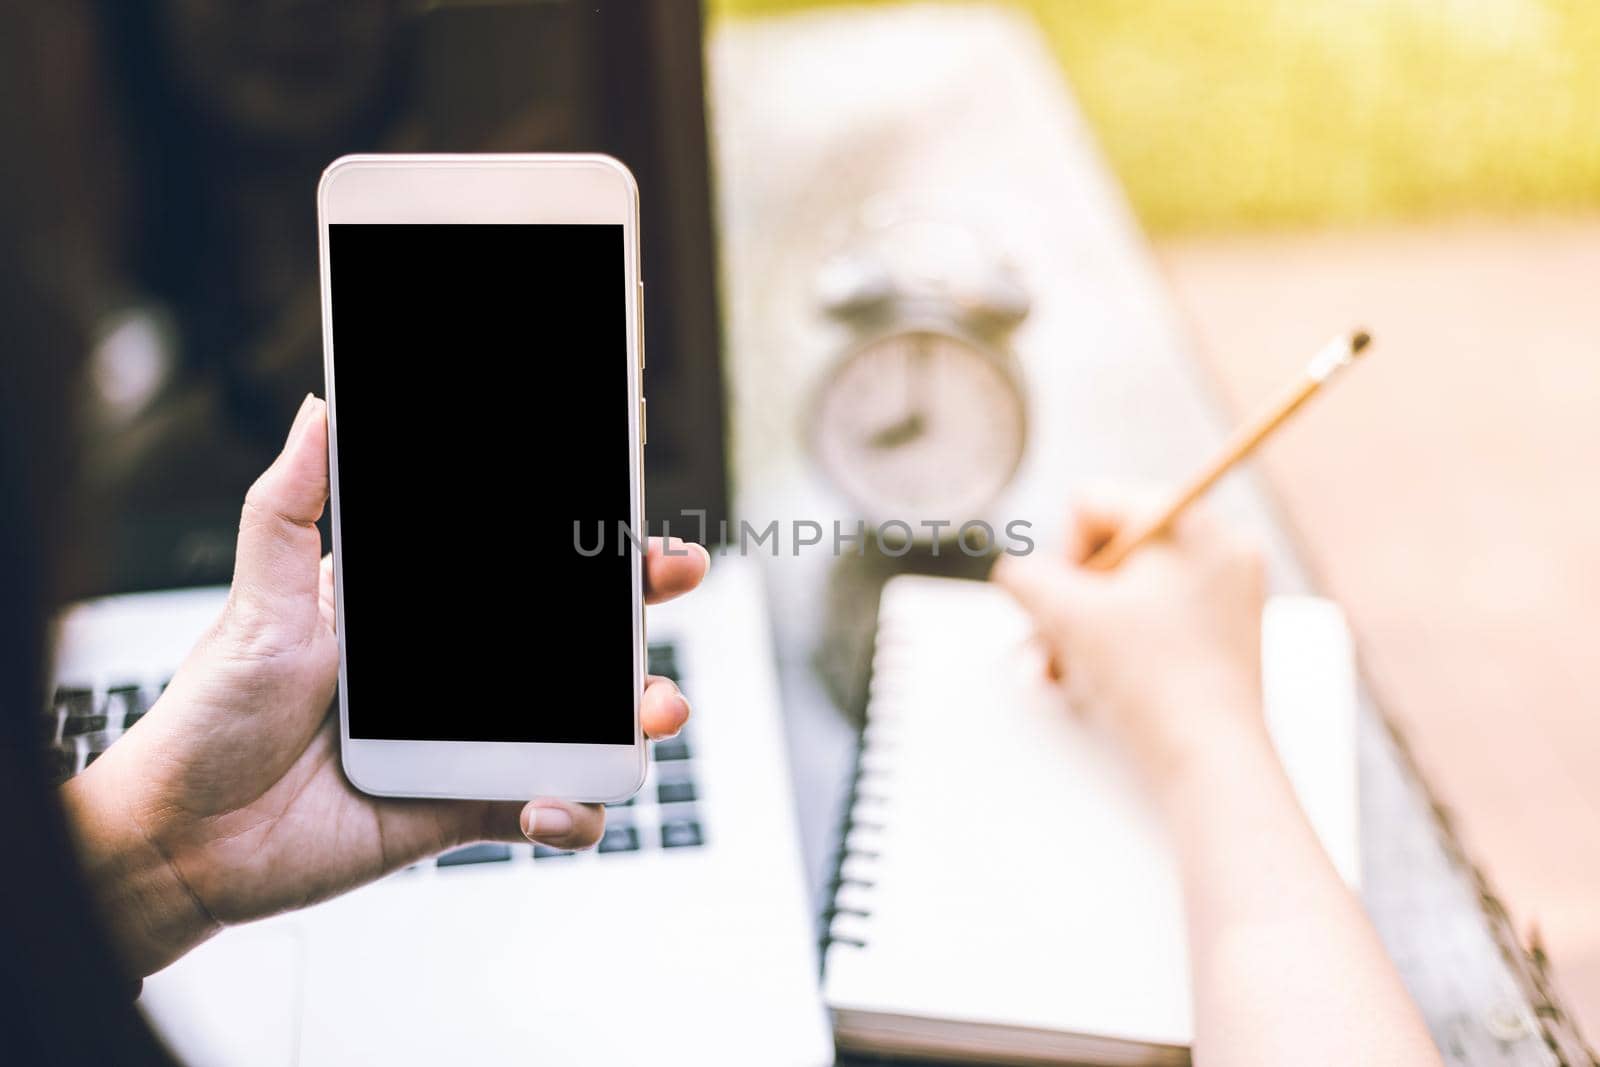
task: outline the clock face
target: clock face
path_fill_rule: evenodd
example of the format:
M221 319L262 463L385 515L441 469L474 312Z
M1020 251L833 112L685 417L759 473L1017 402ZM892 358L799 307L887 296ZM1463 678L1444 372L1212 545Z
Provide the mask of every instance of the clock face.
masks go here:
M818 398L812 430L814 448L825 471L876 522L900 520L911 524L919 538L932 533L919 525L927 520L960 523L979 517L1012 477L1022 456L1025 436L1025 409L1018 382L996 358L966 340L943 332L922 330L895 333L866 344L850 355L825 383Z

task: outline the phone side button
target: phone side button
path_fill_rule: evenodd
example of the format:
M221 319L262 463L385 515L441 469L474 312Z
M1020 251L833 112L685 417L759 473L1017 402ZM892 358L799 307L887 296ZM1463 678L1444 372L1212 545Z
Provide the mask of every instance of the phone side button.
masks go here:
M641 397L640 404L640 422L641 444L648 444L647 419L647 400Z

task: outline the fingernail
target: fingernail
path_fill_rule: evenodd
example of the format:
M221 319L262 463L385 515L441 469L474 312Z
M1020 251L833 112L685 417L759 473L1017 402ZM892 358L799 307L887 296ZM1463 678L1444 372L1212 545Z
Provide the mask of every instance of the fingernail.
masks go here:
M692 547L702 559L706 566L709 568L711 561L710 553L706 547L696 542L691 542Z
M531 809L525 821L524 832L529 838L536 839L561 838L571 833L575 825L572 815L567 811L558 807L537 807Z
M315 395L309 392L303 400L293 421L286 439L286 446L296 440L303 427L307 422L315 406Z
M678 689L676 694L678 701L678 711L677 715L678 725L672 728L672 733L656 737L656 741L668 741L682 732L694 712L690 707L690 699L683 695L683 689Z

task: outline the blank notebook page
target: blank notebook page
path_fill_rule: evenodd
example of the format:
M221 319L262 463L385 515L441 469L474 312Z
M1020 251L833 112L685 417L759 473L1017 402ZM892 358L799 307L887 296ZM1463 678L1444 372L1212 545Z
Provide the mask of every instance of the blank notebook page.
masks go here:
M1187 1047L1192 1029L1181 903L1175 864L1163 829L1119 752L1069 713L1060 689L1048 683L1026 619L1005 594L983 583L900 576L884 590L861 775L826 962L825 995L832 1010L1075 1034L1145 1045ZM1353 680L1348 636L1336 607L1298 597L1271 605L1265 650L1285 667L1265 678L1275 736L1282 735L1297 789L1311 789L1307 805L1343 874L1354 881L1357 856Z

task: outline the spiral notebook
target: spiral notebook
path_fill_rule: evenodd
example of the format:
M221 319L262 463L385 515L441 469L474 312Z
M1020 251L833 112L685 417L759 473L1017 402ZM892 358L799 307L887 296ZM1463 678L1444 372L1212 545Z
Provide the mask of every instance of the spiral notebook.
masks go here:
M866 726L828 926L823 989L841 1049L986 1062L1185 1063L1192 1027L1182 913L1176 870L1163 830L1117 751L1066 712L1063 695L1045 679L1027 621L1006 594L981 582L897 576L883 590ZM1263 625L1264 683L1269 726L1302 803L1340 873L1354 886L1359 878L1356 754L1356 686L1350 637L1338 607L1313 597L1271 600Z

